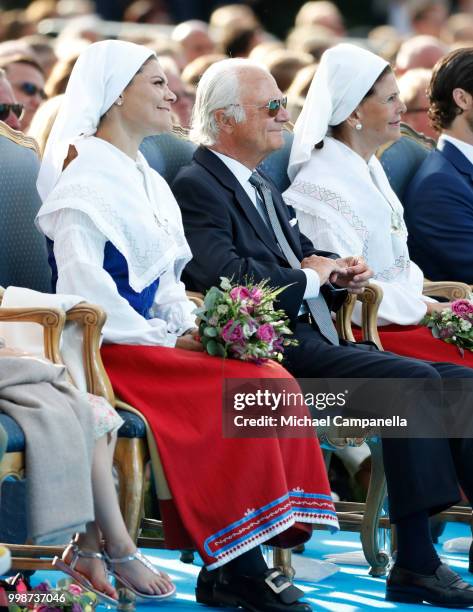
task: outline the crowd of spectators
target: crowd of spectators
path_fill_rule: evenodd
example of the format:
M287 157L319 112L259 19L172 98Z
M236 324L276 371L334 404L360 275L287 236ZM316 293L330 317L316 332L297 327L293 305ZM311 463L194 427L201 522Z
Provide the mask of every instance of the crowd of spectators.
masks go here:
M206 68L214 62L225 57L248 57L264 64L275 78L282 92L287 93L291 120L295 122L322 53L342 40L350 39L369 48L391 63L399 78L402 98L407 107L406 121L425 134L435 137L426 115L427 102L425 91L433 65L451 49L473 45L473 3L466 0L452 3L447 0L405 0L401 2L382 3L372 0L369 22L383 17L386 22L370 29L366 25L362 38L352 36L361 31L348 28L343 4L322 0L308 1L300 7L284 38L277 38L257 15L266 12L256 9L265 3L247 2L216 6L207 22L196 18L175 24L173 13L164 1L138 0L131 2L114 2L115 11L105 2L86 0L33 0L22 8L10 8L0 13L0 67L4 70L0 83L0 105L18 104L23 106L3 107L2 119L13 128L28 131L36 111L45 101L63 93L76 58L85 47L94 41L114 37L146 45L157 52L177 99L174 109L175 122L188 128L196 85ZM194 12L181 10L184 15L200 15L197 3L182 3L182 7L193 4ZM105 20L103 16L123 19L119 22ZM58 105L53 103L47 107L53 110Z

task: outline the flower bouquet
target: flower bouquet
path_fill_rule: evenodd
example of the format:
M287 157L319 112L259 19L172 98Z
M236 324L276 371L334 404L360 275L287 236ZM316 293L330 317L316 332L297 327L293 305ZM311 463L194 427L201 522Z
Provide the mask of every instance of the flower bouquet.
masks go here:
M85 590L77 584L71 583L70 579L63 579L58 582L58 587L53 589L48 582L43 582L34 588L30 586L28 579L19 574L13 578L0 582L0 604L4 609L7 605L10 612L93 612L99 602L95 594Z
M297 340L286 337L292 333L288 326L288 321L284 311L274 309L274 300L286 287L275 289L268 286L268 280L257 283L250 282L245 286L234 284L226 277L221 277L220 288L214 287L210 288L204 297L204 305L195 311L200 320L199 330L202 344L207 353L213 356L229 357L260 364L270 359L281 361L284 347L297 344Z
M440 312L435 312L424 317L422 324L430 328L433 336L447 343L456 345L462 357L465 349L473 352L473 302L465 299L460 299L455 301L448 307L444 310Z

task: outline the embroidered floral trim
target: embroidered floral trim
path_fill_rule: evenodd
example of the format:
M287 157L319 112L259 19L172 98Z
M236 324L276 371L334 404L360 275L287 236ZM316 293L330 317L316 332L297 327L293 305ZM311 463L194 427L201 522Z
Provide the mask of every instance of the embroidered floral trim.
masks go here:
M379 280L387 281L391 281L397 279L399 275L405 272L408 272L410 267L410 259L402 255L395 259L394 265L389 268L375 274L374 274L373 278Z
M319 201L324 202L335 211L343 216L347 223L355 230L362 240L362 255L367 259L368 240L369 234L368 230L361 218L357 216L353 210L346 201L339 194L319 185L305 181L297 180L292 183L292 189L302 194L313 198ZM285 198L288 204L290 200Z
M238 520L206 539L204 547L208 555L219 560L235 557L235 551L248 548L250 542L265 540L282 531L296 521L311 523L320 523L331 525L334 529L338 529L338 520L333 502L330 495L305 493L302 488L296 487L289 493L259 509L247 509L240 520Z

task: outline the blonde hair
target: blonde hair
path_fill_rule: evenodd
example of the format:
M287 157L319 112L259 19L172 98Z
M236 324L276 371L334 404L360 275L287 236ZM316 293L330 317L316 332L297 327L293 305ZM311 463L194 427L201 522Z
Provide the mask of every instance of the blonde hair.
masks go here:
M28 135L34 138L39 145L40 155L42 158L48 138L57 115L64 95L62 94L53 97L44 102L35 113L28 129Z

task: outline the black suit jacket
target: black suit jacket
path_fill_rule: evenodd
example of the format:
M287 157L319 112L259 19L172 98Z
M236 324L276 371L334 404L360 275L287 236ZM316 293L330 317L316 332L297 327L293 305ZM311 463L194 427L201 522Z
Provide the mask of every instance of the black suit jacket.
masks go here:
M193 254L193 259L186 268L182 278L187 288L197 291L204 291L213 285L219 285L221 276L231 277L239 282L249 278L256 280L269 279L272 287L290 286L279 295L279 305L294 323L297 318L306 286L306 276L303 271L292 269L281 252L272 233L260 216L254 205L234 175L214 153L201 146L194 154L193 162L179 172L172 186L175 196L181 208L186 236ZM312 254L337 257L335 254L316 250L310 240L299 231L297 224L291 226L290 219L295 217L292 209L286 206L274 184L265 176L271 188L273 199L282 228L290 245L300 260ZM346 298L346 292L335 292L322 288L330 309L337 310Z

